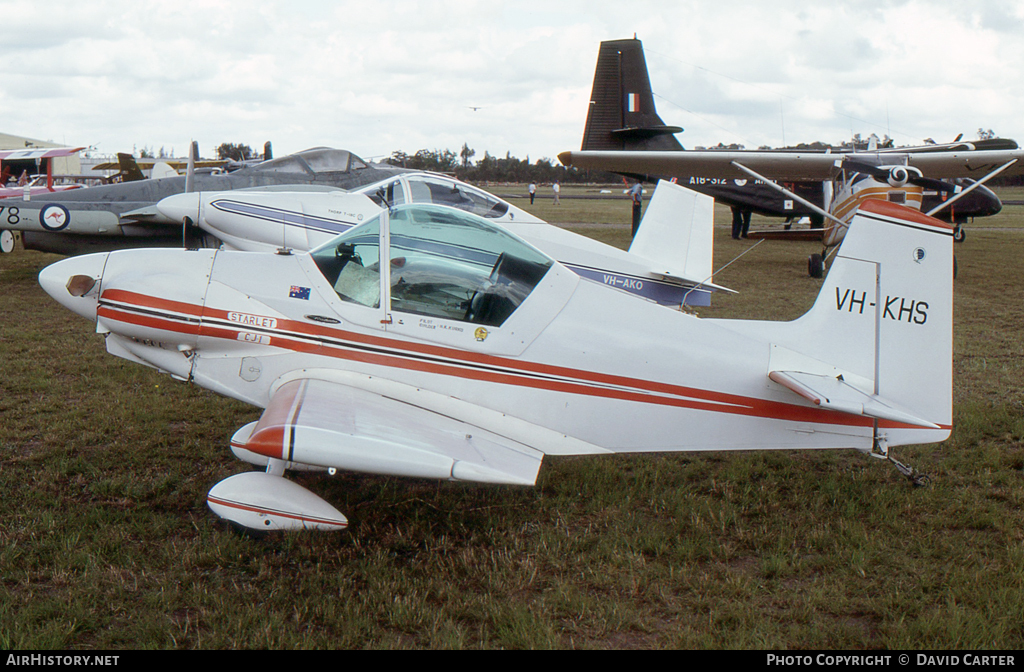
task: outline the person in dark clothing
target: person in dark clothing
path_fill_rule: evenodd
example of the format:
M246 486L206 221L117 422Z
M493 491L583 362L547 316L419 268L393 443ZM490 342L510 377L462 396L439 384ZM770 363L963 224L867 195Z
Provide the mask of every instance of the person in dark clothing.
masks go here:
M641 220L642 199L643 191L642 184L638 182L630 189L630 193L632 204L632 236L635 237Z
M748 234L751 217L751 211L735 207L732 207L732 237L735 239L748 238Z

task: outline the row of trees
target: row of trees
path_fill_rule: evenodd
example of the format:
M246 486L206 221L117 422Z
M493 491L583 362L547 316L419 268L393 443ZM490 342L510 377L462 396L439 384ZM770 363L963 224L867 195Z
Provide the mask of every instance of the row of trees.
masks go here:
M474 163L469 160L477 153L465 144L458 155L450 150L430 150L422 149L411 155L401 151L395 151L384 162L401 167L452 174L459 179L469 182L485 182L550 183L555 181L567 183L620 181L621 177L601 171L583 171L573 168L568 168L548 158L542 158L531 163L529 157L520 160L509 153L503 158L494 157L485 151L483 158Z

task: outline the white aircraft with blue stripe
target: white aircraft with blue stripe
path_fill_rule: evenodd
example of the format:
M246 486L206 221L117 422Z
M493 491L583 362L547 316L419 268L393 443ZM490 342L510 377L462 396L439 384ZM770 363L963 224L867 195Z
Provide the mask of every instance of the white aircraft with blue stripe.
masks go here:
M353 191L295 191L240 190L178 194L161 200L156 206L163 216L198 228L222 241L224 249L251 251L309 250L378 215L386 202L391 207L413 203L444 205L459 208L500 224L552 256L579 276L667 305L709 306L711 291L726 289L712 284L713 199L672 183L658 184L630 249L625 251L557 227L485 191L449 177L428 173L403 174Z

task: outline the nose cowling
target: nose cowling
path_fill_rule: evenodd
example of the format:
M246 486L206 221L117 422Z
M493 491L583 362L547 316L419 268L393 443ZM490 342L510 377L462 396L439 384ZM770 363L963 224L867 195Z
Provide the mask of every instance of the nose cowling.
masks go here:
M98 253L68 258L45 267L39 274L38 280L42 288L56 301L70 310L92 321L96 320L101 281L109 253Z
M163 199L156 204L156 208L162 215L175 222L180 223L187 218L194 224L200 224L200 193L192 192L173 195Z

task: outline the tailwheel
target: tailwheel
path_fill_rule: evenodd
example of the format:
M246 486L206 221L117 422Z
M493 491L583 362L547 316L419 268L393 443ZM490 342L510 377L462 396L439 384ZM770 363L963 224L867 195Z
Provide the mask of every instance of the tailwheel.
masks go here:
M891 463L896 468L899 473L910 481L914 487L923 487L928 486L931 482L930 475L919 472L911 466L905 464L897 460L890 454L887 442L884 435L876 436L872 450L869 454L873 457L880 459L884 459Z

